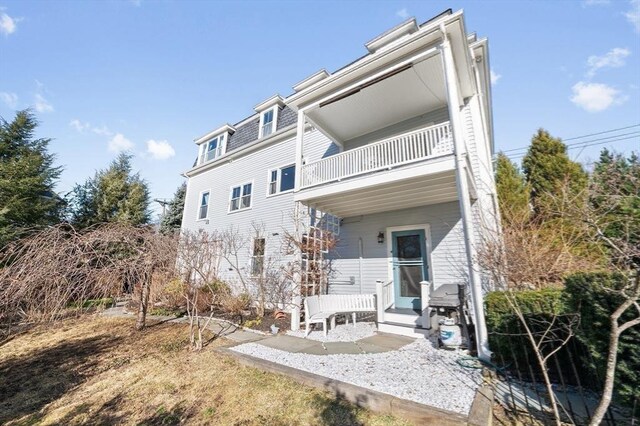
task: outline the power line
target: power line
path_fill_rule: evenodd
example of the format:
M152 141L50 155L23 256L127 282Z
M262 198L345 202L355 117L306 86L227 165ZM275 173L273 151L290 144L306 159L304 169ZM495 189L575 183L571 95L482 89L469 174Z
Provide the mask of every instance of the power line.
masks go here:
M640 136L640 131L631 132L619 134L597 138L585 141L577 142L570 144L566 144L567 149L574 147L579 147L586 144L593 142L605 141L620 137L629 136L635 137L636 136ZM509 152L518 154L515 151L521 151L526 152L530 147L526 147L524 148L520 148L514 149L507 151L503 151L503 153Z
M595 136L603 134L610 133L622 130L624 130L640 126L640 123L636 124L619 128L607 130L606 131L598 132L570 138L564 138L566 139L561 138L561 140L565 141L581 139L588 137ZM502 151L500 152L506 153L516 151L529 149L527 145L526 147L520 147ZM610 137L616 137L614 135ZM574 145L573 143L569 145Z
M640 142L640 135L632 136L622 137L618 139L604 140L605 141L600 140L596 140L590 141L595 143L589 143L582 145L574 145L566 148L569 150L588 147L593 146L601 145L614 142L634 139L638 138ZM525 154L525 152L517 154L507 155L510 159L522 158Z

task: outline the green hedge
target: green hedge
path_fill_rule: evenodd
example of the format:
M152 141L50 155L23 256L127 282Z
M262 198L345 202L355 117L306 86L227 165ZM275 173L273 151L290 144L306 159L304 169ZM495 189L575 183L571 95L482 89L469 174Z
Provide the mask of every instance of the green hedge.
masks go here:
M589 351L590 357L582 357L581 361L596 371L599 377L604 378L606 360L608 353L610 322L609 317L620 305L624 300L621 296L611 293L608 289L619 289L627 283L628 278L620 274L592 273L583 273L570 276L565 281L566 288L564 292L567 308L572 311L581 313L581 326L577 338ZM625 405L631 405L634 399L640 400L640 327L636 326L625 331L620 338L619 345L615 387L616 394ZM628 309L620 319L619 324L638 316L636 309Z
M609 316L620 304L622 299L606 290L620 288L627 278L619 274L595 273L581 273L566 277L564 289L547 289L514 293L518 305L527 319L530 327L534 330L541 325L535 320L548 319L557 314L562 318L581 317L575 339L557 354L559 363L565 368L562 376L572 382L575 375L568 363L573 361L583 386L591 387L595 391L599 391L603 380L609 340ZM489 342L497 363L507 366L512 373L516 373L531 381L531 372L539 379L532 349L524 336L514 336L523 330L508 301L504 292L490 292L485 299L487 324L490 333ZM632 407L635 398L640 398L640 326L628 330L621 336L616 375L616 402ZM638 314L630 309L621 322ZM555 366L549 368L553 378L556 373Z

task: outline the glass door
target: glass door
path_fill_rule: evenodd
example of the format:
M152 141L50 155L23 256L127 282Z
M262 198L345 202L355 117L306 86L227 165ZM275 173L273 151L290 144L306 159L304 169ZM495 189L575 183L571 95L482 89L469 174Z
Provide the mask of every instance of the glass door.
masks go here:
M421 293L420 282L428 279L428 268L426 252L425 235L424 229L418 229L416 230L398 231L392 232L392 262L395 293L395 307L402 308L421 309Z

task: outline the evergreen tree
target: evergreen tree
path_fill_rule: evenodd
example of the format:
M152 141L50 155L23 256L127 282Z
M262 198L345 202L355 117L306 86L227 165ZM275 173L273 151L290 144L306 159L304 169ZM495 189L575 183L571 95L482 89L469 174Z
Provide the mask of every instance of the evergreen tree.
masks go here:
M566 146L559 138L554 138L545 129L539 129L532 139L531 145L523 159L523 171L531 190L531 198L535 207L541 206L546 194L555 194L563 184L568 183L569 188L575 193L585 189L587 182L587 176L580 164L569 159Z
M502 218L507 223L520 219L521 220L528 218L530 210L530 199L529 195L530 191L524 177L516 165L504 153L499 153L496 162L496 184L499 206Z
M184 183L179 186L174 195L172 200L169 203L168 208L161 220L160 228L160 232L166 235L180 229L182 221L186 192L186 183Z
M30 110L17 111L12 123L0 118L0 247L12 240L21 237L30 229L46 226L59 221L63 202L53 190L62 169L53 165L56 156L48 152L48 145L51 139L45 138L36 139L34 135L38 122Z
M76 185L71 194L71 205L70 222L79 227L87 227L98 223L115 222L137 225L146 224L150 221L149 205L150 201L150 195L147 183L141 178L138 173L132 174L131 159L131 154L121 153L110 165L106 170L99 171L91 178L81 185Z

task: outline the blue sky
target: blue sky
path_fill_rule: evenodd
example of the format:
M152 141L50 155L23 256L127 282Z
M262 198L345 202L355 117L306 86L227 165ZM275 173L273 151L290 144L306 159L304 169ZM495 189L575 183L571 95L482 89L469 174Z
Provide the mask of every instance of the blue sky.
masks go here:
M65 170L58 188L63 193L109 163L120 149L130 149L135 153L134 166L149 183L154 197L170 198L197 154L193 139L226 122L234 123L253 113L252 107L275 93L290 95L292 85L321 68L333 71L365 53L364 43L412 15L422 22L448 8L465 10L467 30L489 38L491 67L494 75L493 98L496 148L503 151L526 146L535 130L542 126L558 137L570 138L640 124L640 0L443 2L435 1L248 2L162 1L0 1L0 116L11 121L16 110L32 106L41 124L37 135L55 139L49 147ZM621 152L640 151L640 137L570 151L572 157L588 163L605 146ZM638 126L618 133L638 131Z

